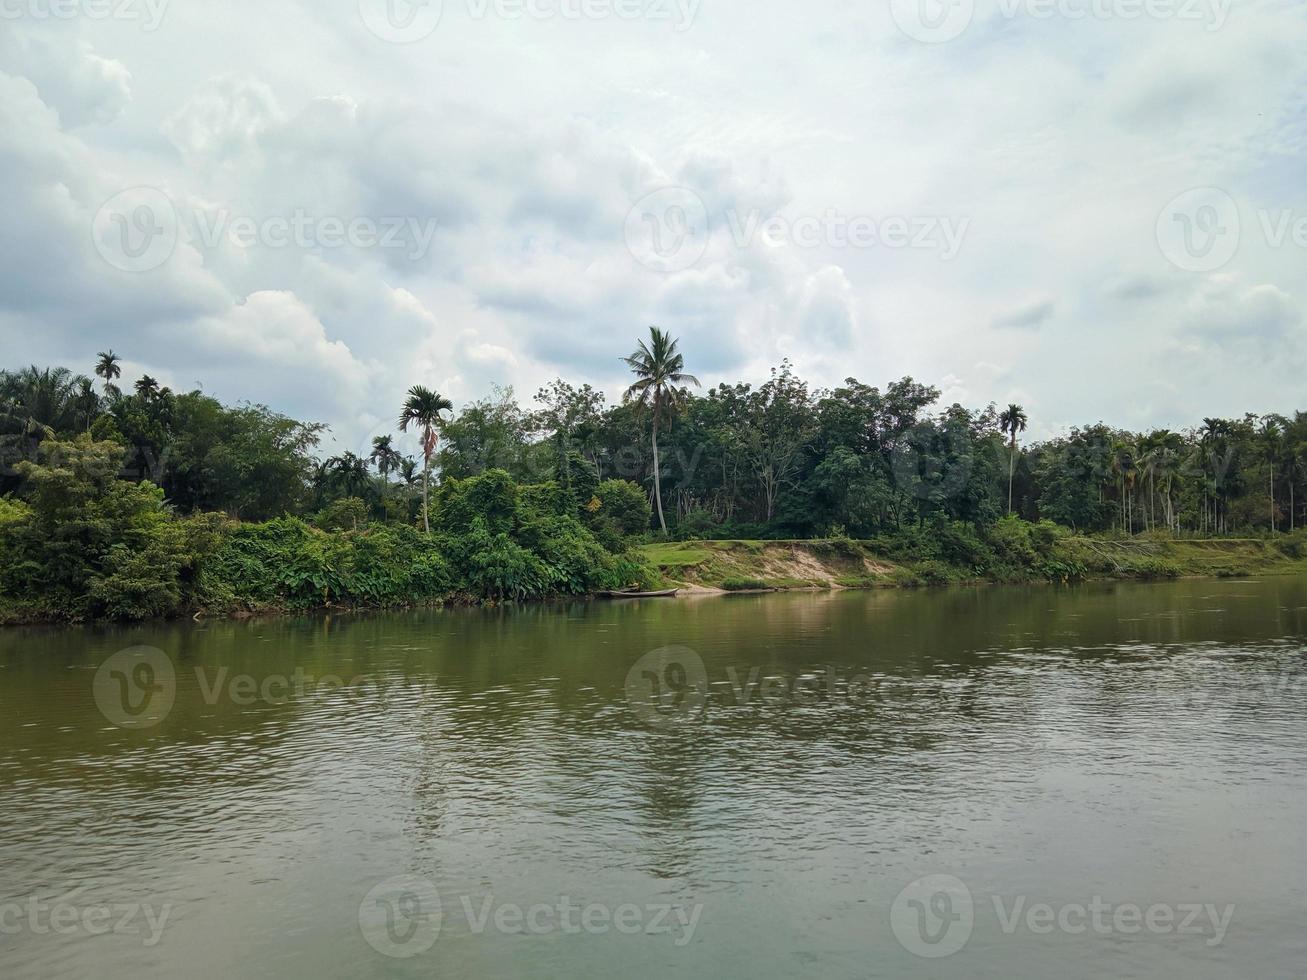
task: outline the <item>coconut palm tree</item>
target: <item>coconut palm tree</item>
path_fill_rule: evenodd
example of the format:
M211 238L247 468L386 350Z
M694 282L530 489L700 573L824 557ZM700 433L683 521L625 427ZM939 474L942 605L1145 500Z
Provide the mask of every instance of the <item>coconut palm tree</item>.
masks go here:
M1013 403L999 415L1000 430L1009 437L1010 457L1008 514L1012 515L1013 505L1013 488L1018 434L1027 430L1028 418L1023 408Z
M122 376L122 369L120 365L120 357L110 350L106 352L98 352L98 360L94 373L104 381L105 396L112 398L119 393L114 381Z
M423 500L422 507L424 532L430 534L429 513L429 477L431 460L438 445L438 430L443 421L441 412L452 411L453 405L449 400L422 385L415 385L409 392L399 419L399 430L407 432L411 424L421 430L423 455L422 488Z
M679 341L655 326L651 326L649 342L641 340L632 355L623 359L637 379L625 392L624 400L635 404L638 410L649 410L652 420L652 444L654 468L654 489L657 512L662 532L667 533L661 494L661 476L658 437L660 423L669 420L688 397L687 385L700 386L698 378L684 372L684 357L678 350Z
M389 474L399 468L402 457L400 453L394 448L392 435L383 435L372 438L372 451L369 458L376 466L385 483L389 483Z

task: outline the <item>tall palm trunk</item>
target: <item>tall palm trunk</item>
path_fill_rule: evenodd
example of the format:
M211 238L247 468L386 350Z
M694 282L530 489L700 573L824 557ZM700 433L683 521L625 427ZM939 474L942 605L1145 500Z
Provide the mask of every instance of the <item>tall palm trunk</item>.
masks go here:
M1270 519L1271 533L1275 534L1276 530L1275 511L1275 476L1273 462L1270 467Z
M1013 490L1015 463L1016 447L1015 436L1010 447L1009 489L1008 515L1011 516L1013 509Z
M428 514L429 489L430 453L424 452L423 479L423 511L424 533L430 536L429 513Z
M665 536L667 532L661 495L660 474L660 463L658 441L658 416L657 407L655 408L652 427L652 442L654 466L654 484L656 508L662 532Z

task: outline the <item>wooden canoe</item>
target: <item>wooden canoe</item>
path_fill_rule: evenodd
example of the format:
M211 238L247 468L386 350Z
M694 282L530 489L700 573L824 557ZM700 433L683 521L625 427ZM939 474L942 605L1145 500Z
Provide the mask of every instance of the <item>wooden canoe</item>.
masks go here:
M668 598L677 596L679 588L659 591L648 592L614 591L603 591L598 593L600 598L619 599L658 598Z

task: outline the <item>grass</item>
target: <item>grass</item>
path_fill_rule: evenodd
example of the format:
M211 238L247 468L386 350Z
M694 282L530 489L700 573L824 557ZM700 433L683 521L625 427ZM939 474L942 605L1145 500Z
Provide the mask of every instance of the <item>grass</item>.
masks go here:
M977 580L975 571L935 561L890 560L877 553L869 541L839 540L725 540L654 543L642 547L643 556L672 584L695 584L727 591L823 589L912 588ZM1068 568L1070 578L1166 579L1180 577L1238 577L1261 574L1307 574L1307 545L1302 559L1285 554L1284 543L1258 539L1175 539L1145 536L1126 540L1069 535L1059 540L1053 555ZM1045 581L1051 576L1045 565L1025 571L1009 570L1004 581Z
M742 591L763 590L769 587L766 582L760 579L736 578L729 578L722 581L721 587L727 591Z
M699 565L712 558L712 551L702 547L700 542L681 543L647 544L640 549L652 564L664 568L681 568Z

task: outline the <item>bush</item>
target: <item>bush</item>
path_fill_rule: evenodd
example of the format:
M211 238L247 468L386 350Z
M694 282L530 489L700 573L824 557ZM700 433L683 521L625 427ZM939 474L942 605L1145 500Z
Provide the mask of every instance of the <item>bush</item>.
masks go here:
M1275 545L1285 556L1296 560L1307 557L1307 530L1300 529L1288 535L1278 536L1275 540Z
M328 533L290 517L259 524L243 525L233 531L202 568L200 593L203 605L213 608L278 608L305 609L322 605L355 604L379 606L402 605L435 600L449 592L455 582L435 540L406 525L370 525L358 531Z
M722 583L722 588L727 591L745 591L766 589L768 587L766 583L760 579L744 578L727 578Z
M720 536L723 529L722 525L711 511L701 508L696 508L689 511L678 520L675 530L675 537L679 540L699 540L712 539Z
M942 562L932 560L916 564L913 569L917 578L927 586L943 586L958 580L959 575Z
M652 521L652 511L647 494L640 486L629 481L613 479L599 484L592 499L583 509L585 524L603 546L611 552L618 553L627 549L633 541L647 534Z
M1144 580L1159 579L1172 579L1180 577L1182 573L1181 567L1176 563L1166 559L1144 556L1133 560L1123 566L1119 574L1126 577Z
M358 497L346 497L332 502L322 509L314 519L315 525L325 530L356 530L367 521L369 509L366 503Z
M893 586L901 588L920 588L926 584L925 580L911 568L905 566L896 568L890 573L889 580Z

